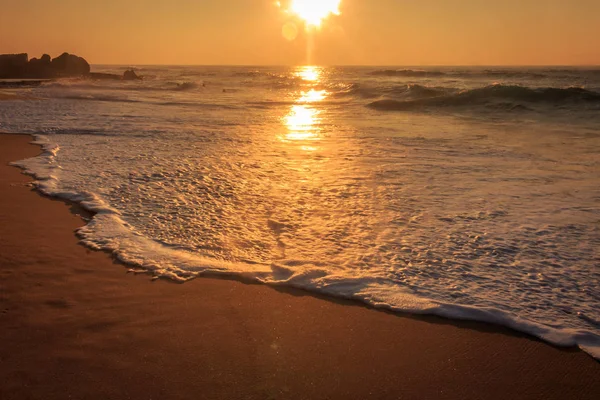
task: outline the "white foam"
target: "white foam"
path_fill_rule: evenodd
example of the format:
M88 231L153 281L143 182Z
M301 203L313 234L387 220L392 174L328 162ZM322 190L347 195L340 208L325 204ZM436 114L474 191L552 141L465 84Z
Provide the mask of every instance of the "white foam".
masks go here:
M598 298L597 249L600 245L597 172L600 141L597 125L584 111L561 125L534 121L506 122L480 115L474 120L455 119L448 116L374 112L364 107L371 96L343 95L343 107L333 94L341 88L371 88L388 92L398 89L398 78L372 77L369 69L325 71L321 87L298 78L297 71L279 68L258 72L273 79L250 79L246 68L158 67L144 73L153 78L136 83L68 81L29 90L42 101L0 103L0 130L46 134L35 138L45 149L40 157L16 163L37 176L37 188L44 193L73 201L98 214L77 233L88 247L107 250L134 268L182 282L203 274L225 274L274 285L292 286L329 295L354 299L393 311L438 315L455 319L472 319L508 326L562 346L577 345L598 357ZM193 81L208 78L207 86L193 90L172 90L177 83ZM325 101L307 103L305 93L324 88ZM427 87L448 87L444 77L428 78ZM484 84L476 79L464 82L472 90ZM308 118L298 120L297 100ZM208 101L228 107L205 107ZM567 82L546 82L549 87ZM236 88L235 95L222 89Z
M31 175L36 179L34 183L37 190L46 195L78 203L86 209L95 213L104 214L119 214L118 211L110 207L98 197L92 193L86 192L79 192L61 189L60 182L60 176L62 172L62 167L56 162L56 156L60 148L58 144L51 142L47 136L43 135L33 135L34 139L33 144L41 145L43 152L39 156L23 160L9 163L12 165L22 168L27 174Z
M43 135L36 135L34 143L41 145L44 151L40 156L14 163L36 178L35 185L42 193L78 203L88 210L96 213L88 224L76 231L82 243L93 249L111 251L116 258L125 263L151 272L156 276L184 282L205 274L237 276L267 284L289 286L342 298L358 300L372 306L397 312L440 316L451 319L479 321L507 327L539 338L557 346L577 346L594 357L600 360L600 336L588 330L580 329L561 329L534 322L492 307L476 307L445 303L418 296L399 285L369 276L349 276L348 271L340 271L336 274L321 267L313 265L294 266L294 268L276 264L254 264L226 262L199 256L190 252L175 249L150 239L139 233L119 216L119 212L109 206L93 193L77 193L61 189L59 179L61 168L57 165L56 156L60 148Z

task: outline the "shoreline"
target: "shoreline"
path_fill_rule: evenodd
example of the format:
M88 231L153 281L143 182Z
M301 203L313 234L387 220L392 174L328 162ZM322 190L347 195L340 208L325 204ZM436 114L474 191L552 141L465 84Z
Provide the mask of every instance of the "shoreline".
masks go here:
M94 238L94 234L87 231L84 225L77 234L84 246L93 250L99 250L108 254L112 259L128 268L128 272L151 275L154 279L164 279L170 282L183 283L201 277L230 280L248 284L265 284L283 291L289 290L297 290L328 300L343 300L396 315L424 316L428 318L435 317L460 323L467 321L492 325L536 339L560 348L578 347L592 357L600 361L598 350L598 335L584 329L556 329L496 308L477 307L450 303L439 302L425 298L415 297L416 301L432 302L425 309L406 310L402 305L403 301L395 302L394 296L387 298L383 296L383 301L355 294L351 291L347 293L324 291L315 286L307 287L278 279L263 281L262 276L217 269L212 271L209 266L205 271L179 275L177 267L173 273L166 273L154 263L152 257L145 258L144 250L133 257L122 247L103 244L98 245ZM61 191L57 196L51 184L48 190L44 177L37 188L37 192L50 199L63 201L83 217L86 225L99 212L106 211L113 213L112 207L100 200L74 194L75 201L70 194L64 195ZM47 156L54 157L54 145L43 135L31 134L34 140L33 144L39 145L42 150L41 157ZM210 261L201 258L189 263L188 258L194 256L183 251L183 259L175 259L174 264L182 261L184 273L189 266L193 271L196 266ZM13 164L35 179L39 173L39 165L29 165L26 159ZM52 172L43 172L42 176L48 176ZM173 258L179 254L170 254Z
M74 230L84 224L65 202L30 192L30 178L6 163L40 154L39 148L26 144L32 140L30 135L0 135L1 184L5 193L0 203L0 254L3 294L0 298L1 341L8 344L0 352L0 381L10 382L0 388L2 399L31 397L64 398L67 392L75 398L147 398L166 394L170 398L346 398L508 398L595 398L600 392L600 364L578 349L561 349L502 327L482 323L447 320L437 317L401 315L375 309L354 301L330 298L296 289L243 283L238 280L204 277L179 285L160 279L155 282L129 274L108 255L79 246Z

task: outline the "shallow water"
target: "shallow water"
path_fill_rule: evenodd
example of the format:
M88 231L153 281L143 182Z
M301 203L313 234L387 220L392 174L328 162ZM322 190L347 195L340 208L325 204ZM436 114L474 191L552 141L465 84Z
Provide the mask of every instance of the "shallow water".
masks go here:
M20 164L38 175L43 192L77 200L99 213L79 234L89 246L113 250L122 260L176 280L187 280L207 271L240 275L268 283L292 285L396 310L488 321L525 331L559 345L577 345L600 358L600 217L600 70L573 69L409 69L345 68L143 67L137 72L147 78L141 82L61 81L26 90L41 100L0 102L0 130L35 133L48 150L44 156ZM125 68L99 66L94 70L115 73Z

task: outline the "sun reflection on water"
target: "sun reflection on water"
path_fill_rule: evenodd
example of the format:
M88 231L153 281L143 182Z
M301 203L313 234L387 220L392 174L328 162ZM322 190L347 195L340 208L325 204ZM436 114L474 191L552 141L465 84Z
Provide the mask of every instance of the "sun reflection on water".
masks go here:
M327 97L328 93L327 91L323 90L318 91L314 89L310 89L312 90L306 92L302 92L302 93L301 97L297 100L300 102L310 103L322 101Z
M290 112L285 118L285 122L289 131L285 136L285 139L290 140L314 140L318 138L316 126L319 121L318 114L319 116L319 110L305 105L293 105Z
M296 76L300 77L302 80L312 82L317 82L321 79L322 68L314 66L305 66L299 67L296 72Z
M322 120L322 110L319 106L319 102L321 102L327 98L328 94L327 90L318 90L314 88L321 82L322 69L318 67L307 66L297 68L294 74L307 82L307 90L302 91L296 97L295 104L291 106L289 111L285 117L283 117L283 122L287 129L287 133L280 138L283 142L295 142L301 145L298 148L304 151L311 152L317 151L318 147L311 145L307 145L307 141L313 142L320 140L320 124Z

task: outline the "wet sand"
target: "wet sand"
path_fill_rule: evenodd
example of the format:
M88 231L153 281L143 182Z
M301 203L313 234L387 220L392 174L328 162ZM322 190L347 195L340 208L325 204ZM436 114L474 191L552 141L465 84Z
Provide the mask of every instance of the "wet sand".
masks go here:
M0 135L0 344L0 399L20 399L438 399L600 399L600 363L577 349L560 349L503 328L477 323L451 321L433 317L401 316L369 308L353 302L325 298L297 290L280 289L223 279L201 278L181 285L143 275L127 274L127 267L113 261L107 253L91 251L78 244L74 231L83 224L76 207L38 195L28 184L31 179L6 163L39 154L39 147L28 144L30 136Z

